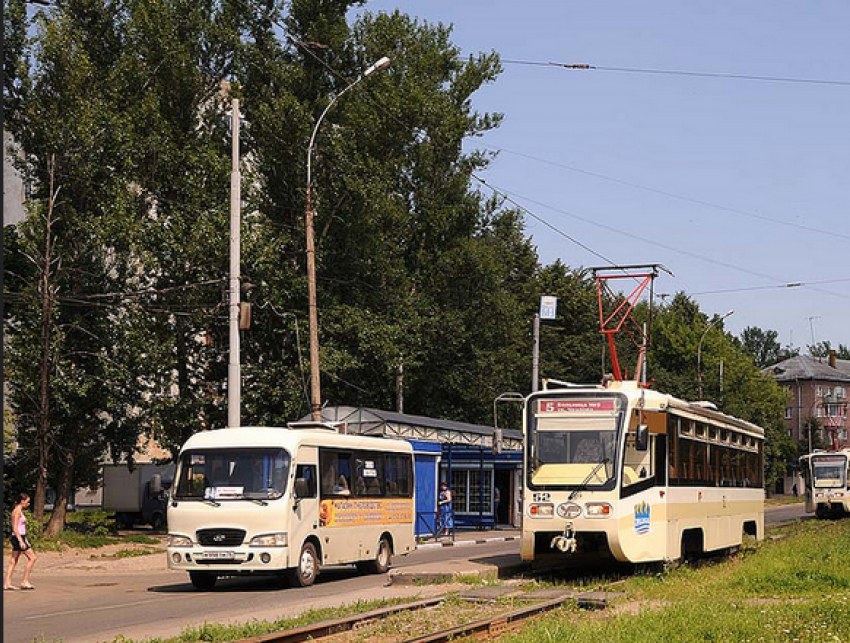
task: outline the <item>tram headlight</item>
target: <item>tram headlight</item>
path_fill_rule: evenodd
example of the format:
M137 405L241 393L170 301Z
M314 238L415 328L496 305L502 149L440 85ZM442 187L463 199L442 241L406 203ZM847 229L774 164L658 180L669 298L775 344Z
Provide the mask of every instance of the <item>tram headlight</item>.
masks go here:
M286 547L288 543L287 533L272 533L256 536L250 540L249 546L254 547Z
M585 504L585 513L588 518L604 518L609 517L612 513L612 507L609 503L597 502Z
M554 514L554 505L551 503L534 503L529 506L529 516L536 518L551 518Z
M167 547L192 547L193 543L190 537L181 535L169 534L167 540Z

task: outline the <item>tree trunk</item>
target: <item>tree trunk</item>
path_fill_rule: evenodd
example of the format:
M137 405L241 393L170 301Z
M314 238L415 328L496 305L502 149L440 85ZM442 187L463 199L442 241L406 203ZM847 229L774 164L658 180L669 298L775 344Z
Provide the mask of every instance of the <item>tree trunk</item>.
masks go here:
M48 475L48 465L50 457L51 443L50 414L50 380L52 368L51 343L52 339L52 318L54 303L54 290L51 282L52 270L52 233L53 211L55 202L54 181L55 156L51 156L49 163L50 188L45 224L45 239L40 289L42 297L41 304L41 318L40 341L41 345L37 440L39 453L36 486L33 502L33 514L36 519L43 519Z
M56 498L52 515L48 524L44 532L45 536L54 536L61 532L64 528L66 519L68 499L72 492L72 483L75 458L73 452L68 452L66 456L61 460L61 469L58 476L58 487L56 491Z

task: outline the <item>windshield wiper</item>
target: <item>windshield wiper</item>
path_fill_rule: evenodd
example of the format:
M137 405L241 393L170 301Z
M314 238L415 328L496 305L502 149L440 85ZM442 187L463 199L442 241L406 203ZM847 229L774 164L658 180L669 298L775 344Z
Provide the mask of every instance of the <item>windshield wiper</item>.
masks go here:
M572 500L586 487L589 482L603 466L609 463L609 459L605 457L595 466L583 481L576 489L572 491L567 500Z
M214 500L206 498L201 498L200 501L211 506L213 506L218 507L222 504Z
M253 502L262 506L267 506L268 504L269 503L264 500L260 499L251 497L248 496L243 494L242 498L241 499L247 500Z

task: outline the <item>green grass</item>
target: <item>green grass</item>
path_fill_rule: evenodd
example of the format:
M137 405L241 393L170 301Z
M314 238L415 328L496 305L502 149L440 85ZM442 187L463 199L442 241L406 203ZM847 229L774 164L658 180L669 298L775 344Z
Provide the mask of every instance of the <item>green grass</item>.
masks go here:
M270 621L253 620L243 624L227 624L205 623L201 626L185 628L177 637L144 639L145 643L195 643L201 641L208 643L223 643L262 635L283 630L378 609L407 601L407 599L359 601L338 607L330 608L310 609L295 617ZM114 638L112 643L135 643L135 640L121 636Z
M146 547L145 548L133 549L121 549L110 555L102 555L103 558L121 558L119 559L155 555L159 555L163 554L163 550Z
M505 643L610 641L635 643L665 641L689 643L699 641L827 642L850 641L850 566L847 555L850 550L850 520L830 522L813 520L794 524L779 530L783 538L748 546L737 556L729 560L697 568L683 567L665 574L633 576L616 589L625 591L627 596L607 612L586 613L564 610L528 626L518 633L504 639Z

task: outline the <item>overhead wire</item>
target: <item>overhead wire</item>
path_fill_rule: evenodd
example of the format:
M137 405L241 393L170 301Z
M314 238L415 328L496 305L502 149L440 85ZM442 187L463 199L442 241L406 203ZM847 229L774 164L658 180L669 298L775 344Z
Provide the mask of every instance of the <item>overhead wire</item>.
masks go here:
M548 61L537 61L510 59L502 59L503 64L514 64L518 65L552 67L576 71L602 71L641 74L686 76L694 77L769 82L838 86L850 86L850 81L846 80L791 77L728 73L722 72L704 72L684 70L622 67L595 65L583 63L564 63Z
M537 157L529 154L501 147L481 143L482 147L498 152L502 152L583 175L592 177L652 193L748 217L797 229L829 236L831 238L842 238L850 240L850 234L844 234L838 231L824 229L813 226L786 221L734 207L726 206L701 199L695 198L621 179L604 174L579 168L575 166Z

